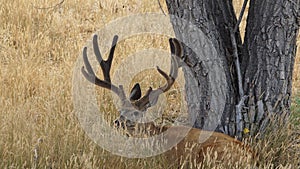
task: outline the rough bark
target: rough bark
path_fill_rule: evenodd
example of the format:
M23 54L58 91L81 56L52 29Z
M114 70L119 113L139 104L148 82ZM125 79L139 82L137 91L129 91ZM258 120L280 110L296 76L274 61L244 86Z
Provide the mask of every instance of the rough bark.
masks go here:
M233 136L235 135L241 137L243 129L249 129L251 134L255 134L265 127L269 120L268 115L273 114L289 114L291 91L292 73L296 48L296 39L298 28L298 20L299 2L282 0L252 0L250 6L248 17L247 31L244 45L242 44L239 32L235 33L236 46L233 46L230 36L230 31L234 29L236 22L236 17L233 8L232 1L214 0L166 0L171 21L176 37L181 40L184 46L184 57L183 59L187 66L183 68L185 74L186 86L186 97L191 118L194 127L210 130L220 131ZM240 117L236 111L236 107L240 102L237 77L233 54L234 49L238 50L239 57L241 64L241 70L244 89L244 93L248 96L244 105L243 101ZM238 117L241 119L240 127L236 125ZM211 45L215 49L207 49ZM204 34L206 38L202 38Z
M252 134L263 131L271 118L275 118L273 115L285 117L290 114L290 109L292 89L292 75L296 52L296 41L299 25L298 21L299 15L299 1L275 0L252 0L250 3L249 16L247 20L248 25L246 29L246 33L242 66L242 72L244 75L244 87L245 93L249 96L246 105L248 108L244 115L245 127L249 128Z
M186 45L185 48L185 62L190 67L183 69L185 71L187 99L189 111L193 122L195 120L194 127L220 131L229 134L234 132L234 114L233 114L237 100L236 95L236 80L234 74L232 51L229 28L233 28L235 26L236 20L233 8L231 2L222 1L200 0L167 0L167 5L176 36L178 38ZM206 52L204 57L199 55L203 51L207 51L201 40L197 42L197 39L202 38L198 31L192 30L194 29L198 29L210 40L216 51L211 53ZM211 103L215 101L212 93L215 92L220 93L216 91L219 89L223 97L219 97L217 102L213 105ZM184 23L180 19L182 19L195 26L191 28ZM224 74L222 79L215 79L215 74ZM217 108L215 104L222 105L223 101L225 103L223 107ZM238 42L241 44L240 36L237 36ZM196 79L196 83L194 83L194 79ZM213 66L209 67L211 63ZM188 70L190 73L186 73ZM175 17L181 18L177 19Z

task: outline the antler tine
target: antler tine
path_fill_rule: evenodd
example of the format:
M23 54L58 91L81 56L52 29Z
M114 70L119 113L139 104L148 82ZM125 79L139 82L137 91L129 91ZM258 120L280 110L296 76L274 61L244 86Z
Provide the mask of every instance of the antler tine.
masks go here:
M183 49L181 44L182 43L178 41L178 40L174 38L170 38L169 43L170 43L171 53L172 54L171 61L171 68L170 75L176 79L178 75L178 68L182 66L179 65L180 61L180 57L181 59L183 54Z
M113 40L112 45L110 52L109 57L106 61L102 58L98 45L97 35L94 35L93 40L93 44L94 52L98 61L99 62L103 73L104 79L104 80L99 79L95 74L91 66L87 56L87 48L86 46L83 50L83 58L85 66L84 68L84 65L81 70L85 78L92 83L104 88L111 90L121 97L122 95L120 90L122 90L122 89L112 84L111 85L110 75L110 71L114 52L118 38L118 36L116 35ZM86 71L85 68L85 67L86 67Z
M110 75L110 71L112 62L115 49L118 40L118 36L116 35L114 36L111 47L108 59L106 61L102 58L98 43L98 36L96 35L94 35L93 40L93 46L94 52L99 63L103 72L104 78L104 80L110 83L111 83Z
M167 83L163 86L159 88L158 89L158 90L162 90L164 92L168 91L170 89L178 75L178 70L179 66L178 64L180 57L181 59L182 52L182 48L180 43L177 39L173 38L170 38L169 40L171 52L171 63L170 74L168 75L157 66L157 70L167 81Z
M182 48L180 43L177 39L173 38L170 38L169 40L171 52L171 64L170 75L168 75L162 70L157 66L157 71L166 79L167 83L161 87L157 88L159 89L154 90L150 87L144 96L140 99L134 102L133 104L137 109L141 110L145 110L149 107L155 105L157 101L160 94L165 92L169 90L174 83L178 75L178 69L179 67L178 62L182 55Z

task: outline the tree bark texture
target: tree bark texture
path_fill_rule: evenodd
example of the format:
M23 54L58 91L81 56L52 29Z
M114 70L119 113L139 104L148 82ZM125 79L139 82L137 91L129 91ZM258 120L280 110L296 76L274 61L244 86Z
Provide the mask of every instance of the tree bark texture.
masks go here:
M270 119L274 117L273 115L284 115L281 117L286 118L290 114L290 110L292 89L292 76L296 53L296 42L299 26L299 1L279 0L252 0L250 3L249 15L247 19L247 24L242 63L242 70L245 93L249 96L246 102L248 109L244 115L245 127L250 128L251 134L264 131L264 130Z
M243 129L249 129L253 135L262 130L268 122L270 114L289 114L291 91L292 73L296 48L296 40L298 28L298 20L299 2L283 0L252 0L250 4L250 10L248 16L245 42L243 45L239 32L235 32L236 47L232 45L230 34L234 28L237 21L233 6L232 1L216 0L166 0L171 21L176 37L181 40L184 47L184 55L183 60L187 66L183 67L186 82L186 98L188 105L191 120L194 127L209 130L216 130L234 136L244 134ZM245 96L249 96L242 105L242 110L240 114L236 113L236 105L238 105L241 99L239 95L238 86L237 71L234 65L234 59L233 54L234 49L238 50ZM237 127L237 118L241 118L241 128ZM206 46L213 46L213 50L212 48Z

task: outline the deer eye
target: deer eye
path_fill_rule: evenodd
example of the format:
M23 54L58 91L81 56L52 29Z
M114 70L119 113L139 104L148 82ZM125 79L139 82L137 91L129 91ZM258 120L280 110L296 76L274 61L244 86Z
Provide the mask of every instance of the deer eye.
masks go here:
M139 114L139 112L138 111L134 111L134 116L138 116Z

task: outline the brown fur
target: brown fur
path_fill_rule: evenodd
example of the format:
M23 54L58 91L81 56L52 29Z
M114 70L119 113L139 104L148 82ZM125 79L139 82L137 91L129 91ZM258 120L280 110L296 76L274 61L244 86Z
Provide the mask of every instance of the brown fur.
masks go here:
M153 122L149 123L138 124L133 128L126 128L129 135L133 137L150 137L154 135L165 134L165 138L169 141L173 141L176 137L183 137L181 141L170 150L163 154L170 165L175 163L176 166L180 166L184 161L190 161L194 163L199 164L206 160L211 159L215 160L223 164L224 163L232 164L239 163L250 163L253 158L253 154L250 148L241 142L229 136L222 133L216 132L207 131L194 128L190 128L183 126L156 126ZM188 133L184 138L181 134Z

